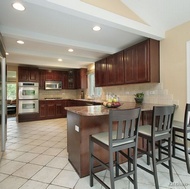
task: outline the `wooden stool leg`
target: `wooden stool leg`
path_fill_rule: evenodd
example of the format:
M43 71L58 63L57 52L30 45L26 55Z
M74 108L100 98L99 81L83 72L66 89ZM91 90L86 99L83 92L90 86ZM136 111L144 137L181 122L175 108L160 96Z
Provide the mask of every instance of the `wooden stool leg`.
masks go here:
M90 185L92 188L93 184L93 175L92 175L94 160L93 162L94 158L93 159L92 155L94 148L93 142L90 140L89 144L90 156L90 162L89 160L90 164Z
M111 189L115 189L114 178L114 172L113 159L113 155L111 151L109 154L109 165L110 177L110 181Z
M152 159L153 169L153 173L155 184L156 189L159 189L158 179L157 172L156 162L155 147L155 142L154 142L151 144L152 148Z
M173 182L174 181L172 167L172 151L171 142L172 144L171 139L169 139L168 144L168 155L170 158L168 162L169 166L169 167L170 181Z

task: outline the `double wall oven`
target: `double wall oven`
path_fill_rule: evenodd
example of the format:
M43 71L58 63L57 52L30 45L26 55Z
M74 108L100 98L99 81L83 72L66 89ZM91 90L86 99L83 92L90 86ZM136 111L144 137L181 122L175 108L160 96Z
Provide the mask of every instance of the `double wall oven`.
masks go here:
M39 111L39 84L34 82L19 82L19 95L18 93L19 99L19 114L30 113L38 113Z

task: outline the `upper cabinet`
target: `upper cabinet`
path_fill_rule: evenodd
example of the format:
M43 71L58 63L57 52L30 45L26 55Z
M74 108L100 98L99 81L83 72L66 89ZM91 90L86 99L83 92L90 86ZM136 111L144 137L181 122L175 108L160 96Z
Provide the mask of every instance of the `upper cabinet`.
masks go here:
M100 60L95 63L95 83L96 87L105 86L107 85L107 60L106 58L101 60Z
M95 63L95 83L97 87L102 86L118 85L125 84L139 83L154 82L160 82L160 76L159 45L159 41L151 39L142 42L124 50L108 57L104 59L100 60Z
M135 83L156 82L160 82L160 74L159 53L159 41L158 41L150 39L147 40L142 42L132 47L128 48L124 50L124 54L125 74L125 83Z
M18 67L18 81L21 82L27 82L25 81L32 82L39 82L39 72L38 68L26 67Z
M76 89L76 70L69 70L68 73L68 89Z
M87 87L87 69L85 68L80 68L82 69L77 69L76 72L76 89L86 89Z

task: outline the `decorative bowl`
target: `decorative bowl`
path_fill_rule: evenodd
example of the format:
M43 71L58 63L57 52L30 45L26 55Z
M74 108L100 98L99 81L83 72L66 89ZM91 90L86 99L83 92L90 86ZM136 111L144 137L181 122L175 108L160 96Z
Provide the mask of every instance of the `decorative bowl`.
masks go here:
M121 104L120 102L104 102L103 105L104 106L108 108L116 108L122 105Z

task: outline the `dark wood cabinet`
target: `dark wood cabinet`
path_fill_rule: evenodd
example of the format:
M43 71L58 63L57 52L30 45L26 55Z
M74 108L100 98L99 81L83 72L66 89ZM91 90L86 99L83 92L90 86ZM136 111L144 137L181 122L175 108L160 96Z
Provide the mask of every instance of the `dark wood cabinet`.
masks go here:
M45 81L63 81L63 72L61 71L52 71L44 70L40 70L39 73L39 88L41 89L45 89Z
M57 117L58 118L63 116L63 112L62 114L63 110L63 105L62 100L56 100L55 103L55 117Z
M47 110L46 105L46 101L41 101L40 99L39 104L39 119L45 119L46 117L46 108Z
M113 55L112 55L107 58L107 84L110 85L115 85L124 84L124 66L123 55L123 51L117 53Z
M115 78L116 74L114 72L115 67L115 63L116 63L114 59L114 55L110 55L112 56L107 57L106 64L106 74L107 80L106 78L107 82L106 85L114 85L115 83Z
M55 100L49 100L46 102L46 106L47 110L46 113L46 118L48 119L57 117L56 116L56 111Z
M39 116L39 113L26 113L24 114L18 114L18 122L24 122L38 120Z
M159 45L159 41L151 39L148 39L124 50L115 54L108 56L108 57L98 61L95 64L95 83L96 87L106 86L137 83L156 82L160 82L160 72Z
M66 113L65 107L67 107L68 101L69 100L40 100L39 103L39 119L49 119L58 118L62 118L66 117L67 111Z
M62 88L64 89L68 89L68 72L67 71L63 71L62 74Z
M26 81L31 82L39 82L39 72L38 68L26 67L18 67L18 81L21 82L28 82Z
M124 71L125 75L125 83L135 83L137 80L137 64L135 60L137 59L135 57L136 51L134 47L131 47L131 48L124 50L124 63L125 67Z
M47 81L61 81L62 79L62 72L60 71L50 70L46 70L45 79Z
M68 100L62 100L62 113L63 117L66 117L67 115L67 110L65 110L65 107L69 106L68 105Z
M76 73L76 71L74 70L69 70L68 73L68 89L75 89L76 87L76 79L75 81L76 77L75 79Z
M40 70L39 73L39 88L44 90L45 88L46 72L45 70Z
M125 50L124 49L124 54L125 74L125 83L137 83L156 82L160 82L160 77L159 50L159 41L153 40L154 39L149 39L147 40L142 42L136 45Z
M82 69L77 69L76 72L76 89L86 89L87 87L87 69L85 68L80 68Z
M95 85L96 87L105 86L107 85L107 60L106 58L101 60L100 60L95 63Z

